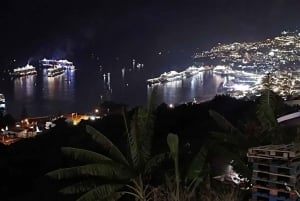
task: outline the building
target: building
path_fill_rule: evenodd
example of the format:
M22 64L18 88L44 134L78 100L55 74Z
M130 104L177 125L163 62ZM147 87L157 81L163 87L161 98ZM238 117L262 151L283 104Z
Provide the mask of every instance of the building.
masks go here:
M278 119L277 117L277 122L282 125L285 126L300 126L300 111L292 113L279 117Z

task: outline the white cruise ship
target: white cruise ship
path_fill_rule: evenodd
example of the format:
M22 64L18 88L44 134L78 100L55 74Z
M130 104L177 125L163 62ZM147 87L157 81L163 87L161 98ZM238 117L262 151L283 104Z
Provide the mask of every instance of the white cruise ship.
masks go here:
M213 73L216 74L223 75L227 75L234 74L234 71L232 70L230 66L220 65L218 65L213 68Z
M156 84L168 82L182 79L183 77L183 73L179 73L176 71L169 71L171 72L166 72L160 75L159 77L150 79L147 80L147 84L151 85Z
M192 76L198 74L198 73L206 70L206 68L202 66L202 67L191 66L189 67L184 71L183 72L184 76L187 78Z
M31 75L36 75L37 73L36 68L34 66L27 64L26 66L13 69L12 76L15 77L19 77Z
M0 94L0 111L5 111L6 107L5 102L5 98L4 94Z
M75 66L74 66L73 62L66 60L58 60L48 59L44 58L44 59L40 61L43 67L49 68L53 67L52 68L56 66L60 66L64 68L64 69L71 70L75 70Z
M181 72L174 71L166 72L162 74L158 77L157 78L147 79L146 81L148 85L153 85L168 82L179 80L186 78L188 78L206 70L210 70L212 68L208 67L203 67L205 66L198 67L194 66L190 66L185 70Z
M47 76L50 77L55 77L64 73L66 69L60 65L56 65L58 66L49 67L47 70Z

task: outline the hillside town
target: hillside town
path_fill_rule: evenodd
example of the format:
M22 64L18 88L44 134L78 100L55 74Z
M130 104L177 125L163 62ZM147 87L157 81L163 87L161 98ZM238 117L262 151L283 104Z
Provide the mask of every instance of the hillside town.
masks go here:
M253 95L258 94L262 87L262 80L268 73L271 77L272 81L272 90L280 95L285 99L297 97L300 95L300 35L299 31L287 32L289 31L283 31L280 36L256 42L236 42L229 44L222 44L220 43L209 50L196 53L193 58L201 64L209 64L218 68L218 66L223 66L223 70L221 73L226 76L223 86L235 97L243 97L247 95Z

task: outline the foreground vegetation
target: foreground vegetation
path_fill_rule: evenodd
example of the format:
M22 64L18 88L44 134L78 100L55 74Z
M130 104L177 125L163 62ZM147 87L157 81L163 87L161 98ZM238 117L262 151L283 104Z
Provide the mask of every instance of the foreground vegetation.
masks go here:
M139 200L143 201L152 200L160 201L225 200L247 200L250 192L230 182L226 184L214 179L215 176L224 174L224 170L230 163L236 171L246 177L251 177L251 169L247 162L246 153L249 147L265 144L276 143L288 143L294 141L297 137L297 127L283 127L277 124L276 117L298 110L298 108L286 106L280 98L268 92L258 99L252 100L238 100L225 96L217 96L211 101L200 104L186 104L171 108L164 104L157 106L151 105L147 108L135 108L121 114L115 114L94 122L81 122L78 126L74 127L61 120L57 122L57 126L49 132L32 139L21 141L9 147L1 146L0 167L2 174L2 180L0 191L2 196L1 200Z

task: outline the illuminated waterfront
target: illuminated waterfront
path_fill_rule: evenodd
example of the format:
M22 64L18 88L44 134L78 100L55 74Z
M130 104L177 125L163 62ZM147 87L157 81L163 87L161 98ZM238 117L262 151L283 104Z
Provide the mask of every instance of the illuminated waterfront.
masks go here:
M215 96L218 92L219 87L224 80L220 75L216 75L211 72L213 71L204 71L186 79L179 80L166 83L162 84L156 86L157 90L157 98L159 102L164 102L168 104L178 104L186 102L190 102L194 100L201 101L209 100ZM153 91L153 87L148 87L148 97L150 96L152 91Z
M87 113L104 101L112 101L126 104L130 106L145 105L155 85L157 89L157 103L178 104L194 101L200 102L211 99L217 94L226 93L238 98L248 95L257 95L262 88L261 82L263 77L268 73L272 72L272 89L284 98L295 97L300 94L299 85L299 65L300 57L298 56L300 44L300 35L296 32L284 32L281 36L252 43L244 43L219 44L208 51L204 51L194 54L194 60L190 57L193 53L181 53L173 54L161 52L146 59L127 58L121 62L118 57L102 66L97 63L87 65L83 63L76 65L76 71L69 70L56 77L48 77L46 71L39 69L37 75L32 75L15 79L1 78L0 92L5 94L7 98L7 111L17 117L21 114L24 107L30 115L41 115L76 112ZM98 58L93 53L91 58Z

